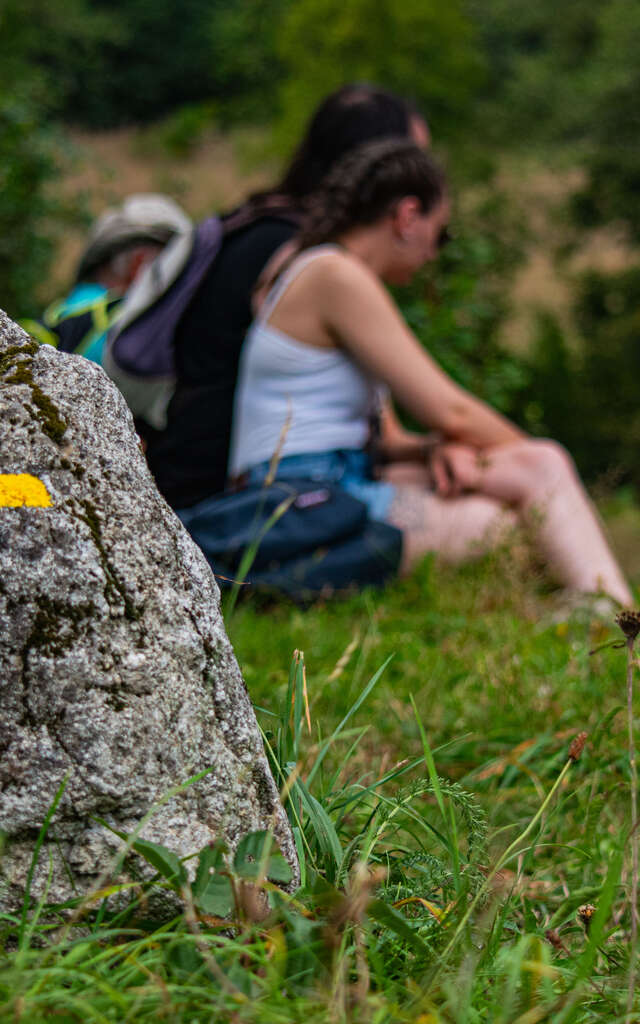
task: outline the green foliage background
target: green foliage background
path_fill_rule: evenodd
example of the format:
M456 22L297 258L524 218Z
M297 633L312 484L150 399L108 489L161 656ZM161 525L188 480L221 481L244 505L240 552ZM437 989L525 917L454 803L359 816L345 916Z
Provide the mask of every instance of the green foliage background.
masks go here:
M436 138L456 138L463 120L467 121L472 111L472 97L483 76L486 59L476 42L474 25L464 13L460 0L443 5L434 0L408 0L400 6L389 0L354 0L346 4L338 0L312 0L289 8L278 39L278 49L285 72L280 89L280 99L284 132L289 142L295 142L309 113L327 92L343 83L347 79L379 82L415 100L427 113Z

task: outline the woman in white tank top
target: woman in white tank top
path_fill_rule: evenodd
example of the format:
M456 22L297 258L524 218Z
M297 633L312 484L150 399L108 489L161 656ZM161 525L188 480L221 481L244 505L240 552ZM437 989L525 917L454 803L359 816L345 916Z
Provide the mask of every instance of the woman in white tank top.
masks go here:
M631 602L630 590L608 546L595 513L568 454L553 441L531 439L501 415L454 383L425 351L404 322L383 284L405 284L423 264L435 258L446 235L449 207L444 177L430 157L408 140L386 140L367 144L343 158L316 195L296 256L269 295L245 342L237 390L230 471L232 475L247 474L255 481L265 478L274 455L279 458L277 475L326 479L339 483L367 502L373 518L383 518L403 529L404 569L429 550L455 561L501 540L506 524L523 517L534 526L540 552L559 581L574 591L604 592L621 603ZM424 437L396 429L394 437L384 439L390 467L382 479L374 479L367 451L371 418L382 386L426 428L440 432L445 442L434 452L425 446Z

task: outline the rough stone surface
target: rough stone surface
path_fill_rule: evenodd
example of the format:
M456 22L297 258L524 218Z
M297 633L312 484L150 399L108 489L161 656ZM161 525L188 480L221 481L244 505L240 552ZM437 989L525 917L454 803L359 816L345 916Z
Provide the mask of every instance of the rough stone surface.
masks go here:
M264 753L257 723L221 617L218 588L207 563L158 492L148 470L126 404L101 369L81 358L36 345L0 311L0 474L31 474L47 486L51 507L0 507L0 829L6 838L0 866L0 908L13 909L21 902L35 839L61 782L68 775L67 786L43 847L31 894L39 898L45 889L51 855L53 872L47 901L58 902L90 890L112 862L120 841L94 820L97 816L129 834L149 810L172 787L206 768L211 773L159 806L140 835L183 856L193 853L215 838L224 837L232 849L247 831L271 827L286 859L297 874L295 847Z

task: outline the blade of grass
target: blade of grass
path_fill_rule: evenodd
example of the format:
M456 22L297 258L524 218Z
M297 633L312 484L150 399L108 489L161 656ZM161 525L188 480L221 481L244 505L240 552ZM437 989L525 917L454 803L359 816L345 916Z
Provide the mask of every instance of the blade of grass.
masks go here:
M366 699L377 683L394 655L390 655L369 681L347 713L322 746L311 769L307 779L307 786L311 785L328 751L348 722Z
M413 695L411 693L410 698L418 728L420 733L423 749L425 762L436 799L443 818L446 823L447 817L439 779L436 769L434 760L421 719L418 712Z
M61 783L48 810L37 838L27 876L20 924L18 945L20 950L25 949L25 939L27 932L27 920L31 895L31 888L41 848L46 836L52 819L65 791L69 778L69 773L67 773Z
M293 493L283 500L260 528L256 534L252 542L248 544L242 555L234 580L231 592L225 605L224 617L227 621L233 614L240 590L255 559L261 543L268 532L285 513L291 505L297 496ZM260 504L256 510L254 524L258 523L264 504Z

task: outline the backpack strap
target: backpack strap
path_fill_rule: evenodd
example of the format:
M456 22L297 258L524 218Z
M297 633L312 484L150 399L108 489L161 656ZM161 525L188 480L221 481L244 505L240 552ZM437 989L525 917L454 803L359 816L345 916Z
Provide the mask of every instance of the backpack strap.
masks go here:
M90 346L114 324L118 316L121 302L120 296L108 291L77 302L69 301L69 297L56 300L47 307L41 320L29 319L22 319L19 325L41 344L48 344L57 348L62 344L57 329L70 321L78 321L82 316L87 319L87 331L73 350L73 354L84 354Z
M122 301L116 302L107 293L92 307L91 312L93 325L75 349L74 354L85 355L92 345L116 323L121 313L122 307Z
M155 259L143 271L126 294L115 322L109 331L102 358L103 368L123 393L133 414L157 429L166 427L168 405L175 391L176 377L174 342L175 328L196 290L214 261L225 238L232 232L248 226L270 213L297 223L298 213L280 196L269 201L246 204L223 219L213 216L175 236Z
M128 291L123 301L113 337L123 333L126 329L164 297L179 279L197 251L199 233L206 236L210 228L214 238L214 254L218 246L219 220L214 217L204 222L198 230L191 223L187 230L176 234L151 263L144 268Z
M221 221L216 217L210 217L186 235L174 238L136 280L124 300L122 310L108 336L102 359L103 368L122 392L133 414L157 429L166 427L167 408L175 390L176 382L175 353L173 343L175 327L195 291L217 255L223 235Z

